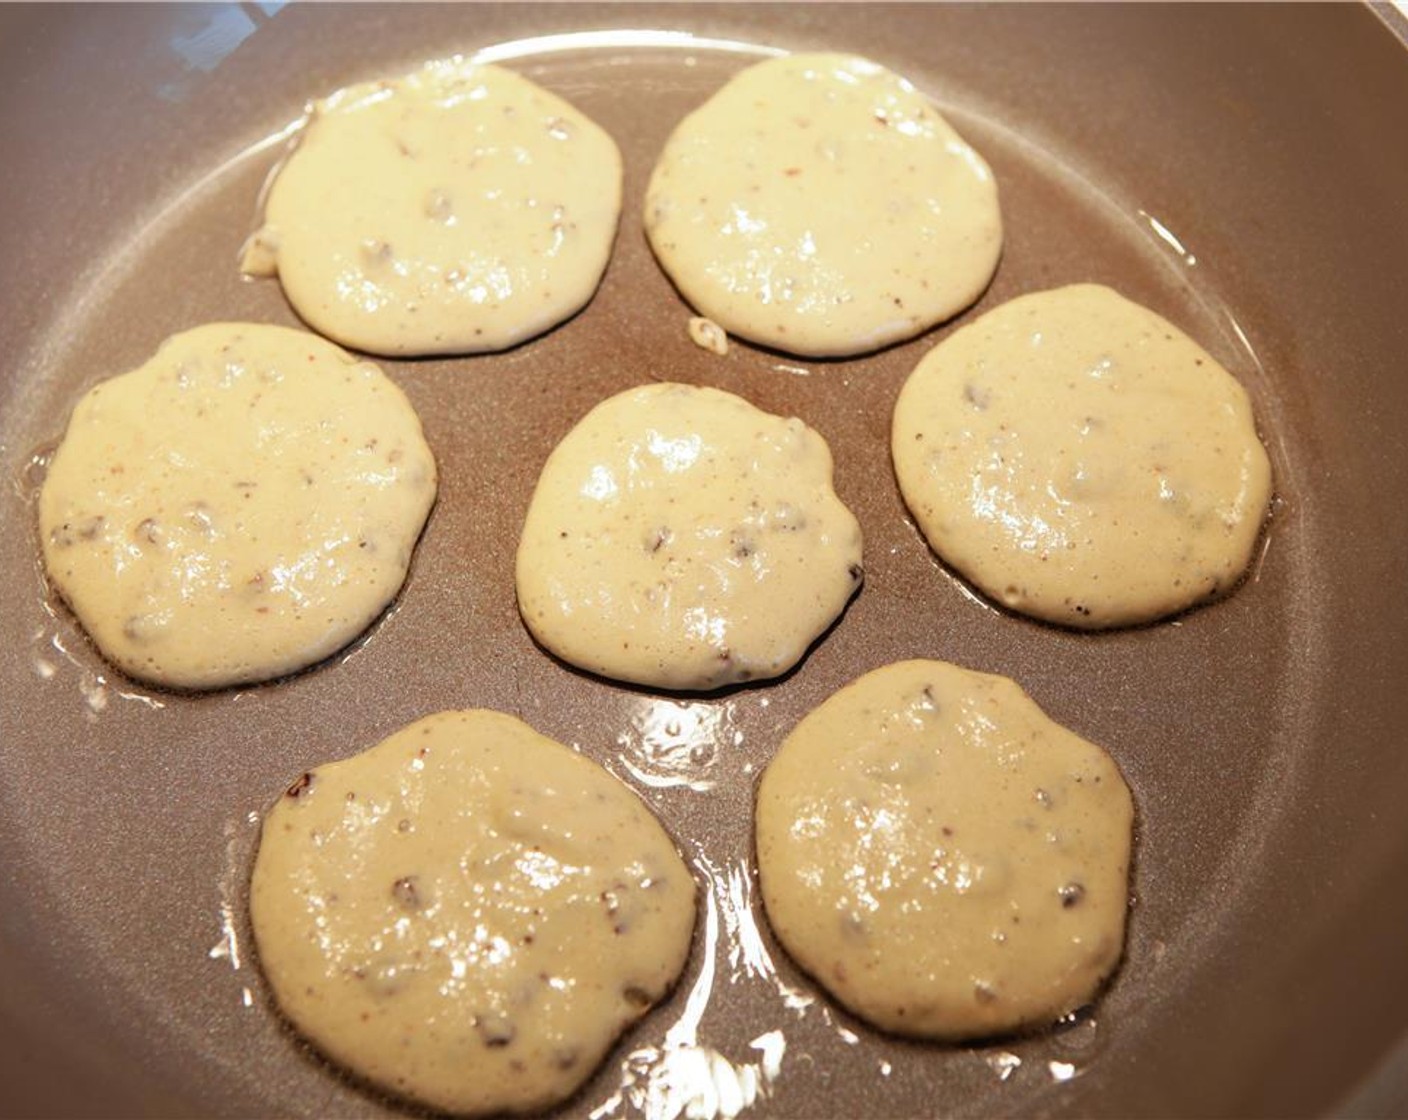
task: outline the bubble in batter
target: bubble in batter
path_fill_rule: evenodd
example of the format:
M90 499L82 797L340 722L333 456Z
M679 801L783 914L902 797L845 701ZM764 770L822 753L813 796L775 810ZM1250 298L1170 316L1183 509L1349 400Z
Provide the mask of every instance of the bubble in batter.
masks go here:
M1210 355L1166 320L1103 286L1084 284L1023 296L1004 304L945 338L920 362L898 396L891 429L894 466L906 502L935 553L1000 604L1044 620L1080 628L1116 627L1158 619L1216 596L1234 586L1247 568L1271 499L1271 472L1245 390Z
M378 1086L446 1112L477 1115L540 1110L566 1099L592 1074L620 1033L674 986L688 955L695 915L695 885L671 840L637 796L595 763L500 712L442 712L413 723L364 753L303 774L265 817L249 900L259 958L281 1010L320 1050Z
M862 581L860 527L832 489L832 457L824 439L800 420L765 413L737 396L714 389L662 382L623 392L596 406L558 445L544 466L525 521L517 558L519 612L540 644L572 664L607 677L661 688L700 690L780 675L792 667L839 615Z
M761 891L770 925L789 954L848 1009L881 1028L916 1037L955 1040L993 1035L1055 1020L1089 1002L1122 956L1132 832L1132 799L1113 761L1098 747L1050 720L1012 680L918 659L876 669L833 695L796 725L765 772L757 792L756 831Z
M1002 229L996 184L986 163L907 80L865 59L836 54L797 54L755 64L736 76L673 131L651 176L644 208L645 227L657 258L688 302L731 334L803 356L839 356L866 352L916 335L975 302L988 283L1001 255Z
M76 405L39 497L39 523L47 575L106 657L132 677L175 688L206 689L273 678L318 662L356 638L398 594L436 493L436 467L415 412L402 391L377 368L306 332L258 324L208 324L173 336L142 367L94 386Z
M499 351L543 332L574 314L589 301L606 266L620 215L622 167L617 145L603 130L565 101L507 69L455 60L433 63L400 79L352 85L314 104L297 146L268 190L263 227L248 241L242 268L251 274L278 274L290 303L312 327L345 345L387 356Z

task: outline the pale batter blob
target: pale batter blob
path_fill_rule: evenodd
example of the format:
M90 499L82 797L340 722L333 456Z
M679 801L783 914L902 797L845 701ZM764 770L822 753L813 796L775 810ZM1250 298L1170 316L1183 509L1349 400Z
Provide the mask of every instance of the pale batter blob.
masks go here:
M507 69L455 60L430 64L402 79L354 85L314 104L297 146L268 191L264 224L245 247L244 271L278 275L289 300L309 325L345 345L387 356L500 350L543 332L574 314L589 301L607 264L620 213L622 165L614 140L573 106Z
M936 554L993 598L1016 611L1083 629L1129 625L1166 616L1224 592L1237 583L1247 567L1271 499L1271 464L1257 434L1248 396L1233 376L1175 326L1105 287L1084 284L1028 295L1006 303L945 338L921 361L899 394L893 417L892 447L895 470L906 502Z
M1122 957L1133 813L1130 795L1115 764L1101 749L1054 722L1012 681L936 661L915 660L876 669L833 695L796 725L763 775L757 794L756 821L760 884L768 920L788 954L850 1010L882 1028L911 1036L953 1040L993 1035L1055 1020L1089 1002Z
M765 413L739 397L713 389L664 382L623 392L596 406L557 446L544 466L526 518L516 562L520 613L539 643L568 662L604 676L661 688L703 690L782 674L793 666L842 611L862 580L860 527L832 489L832 456L823 438L802 422Z
M480 710L440 713L415 722L362 754L312 770L295 781L266 816L251 885L251 916L261 963L283 1013L323 1052L378 1085L446 1112L479 1114L539 1110L566 1099L590 1076L621 1032L673 987L689 952L695 915L694 883L669 837L638 797L598 765L503 713Z
M655 167L644 204L645 227L656 256L687 301L731 334L798 355L839 356L869 351L916 335L970 305L985 289L998 263L1003 236L996 184L986 163L907 80L865 59L835 54L799 54L765 61L742 71L674 130Z
M47 576L104 654L130 676L170 687L204 689L277 677L322 660L358 636L397 595L436 493L436 466L410 401L377 367L303 331L256 324L222 323L202 326L171 337L142 367L97 385L79 400L39 496L39 521Z

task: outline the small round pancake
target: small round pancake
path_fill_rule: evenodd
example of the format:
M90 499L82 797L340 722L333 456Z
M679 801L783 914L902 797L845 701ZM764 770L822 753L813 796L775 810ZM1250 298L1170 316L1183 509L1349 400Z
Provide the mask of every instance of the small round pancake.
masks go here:
M1268 508L1272 476L1245 391L1209 354L1161 317L1104 287L1086 284L1022 296L989 312L941 341L919 364L899 394L893 416L892 447L895 470L905 500L935 553L994 599L1016 611L1068 626L1093 629L1135 624L1168 616L1234 587L1248 564Z
M756 829L761 891L770 925L789 954L852 1012L887 1030L918 1037L954 1040L987 1036L1054 1021L1090 1001L1122 956L1133 816L1131 797L1113 761L1099 748L1050 720L1012 681L941 662L915 660L876 669L833 695L796 725L763 775L757 794Z
M282 1012L324 1053L377 1085L449 1113L484 1114L541 1110L568 1098L594 1071L620 1033L672 988L688 956L695 916L694 882L670 839L639 798L595 763L502 713L478 710L428 716L353 758L326 765L300 777L266 816L252 878L250 908L260 961Z
M106 657L133 677L172 688L207 689L277 677L318 662L356 638L397 595L436 492L436 466L413 408L400 389L377 368L306 332L257 324L217 323L173 335L142 367L97 385L80 400L47 472L38 503L44 563L52 582Z
M556 447L546 462L528 511L517 556L519 612L541 645L574 665L611 678L666 689L705 690L782 674L792 667L841 612L862 580L860 527L832 489L832 458L824 439L802 422L765 413L739 397L714 389L663 382L623 392L596 406Z
M652 174L645 202L644 225L657 258L688 302L731 334L803 356L841 356L867 352L913 336L969 306L987 286L1000 258L1002 229L996 184L986 163L907 80L865 59L836 54L797 54L757 63L737 75L673 131Z
M312 327L347 346L382 355L422 355L500 350L543 332L574 314L589 301L606 267L621 210L622 163L614 140L570 104L507 69L453 60L430 64L400 80L356 84L314 105L296 148L269 187L263 226L247 244L243 269L256 275L277 272L290 303Z

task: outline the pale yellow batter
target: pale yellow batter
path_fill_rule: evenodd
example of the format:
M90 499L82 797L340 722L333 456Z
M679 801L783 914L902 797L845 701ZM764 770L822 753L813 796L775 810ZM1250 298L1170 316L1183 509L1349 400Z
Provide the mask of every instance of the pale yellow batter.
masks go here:
M865 59L835 54L800 54L768 60L745 69L679 125L669 139L650 180L644 211L645 228L660 263L688 302L731 334L791 353L810 356L839 356L869 351L920 333L971 304L985 289L998 263L1003 236L996 184L986 163L907 80Z
M695 919L694 882L668 836L639 798L599 766L505 714L479 710L442 713L420 720L356 757L318 768L296 780L265 818L249 901L261 963L283 1013L322 1051L378 1085L447 1112L481 1114L545 1109L569 1096L591 1075L618 1035L672 988L687 958Z
M1022 613L1082 629L1121 626L1164 617L1229 590L1246 570L1268 508L1272 475L1245 390L1212 357L1166 320L1104 287L1086 284L1024 296L999 307L941 341L919 364L901 391L894 411L892 441L895 470L906 502L935 552L995 600Z
M608 677L661 688L701 690L784 674L839 615L862 580L860 526L832 489L832 458L824 439L798 419L774 416L727 392L665 382L630 390L599 404L558 444L544 467L528 511L517 556L519 611L538 642L568 662Z
M875 670L830 697L796 726L765 772L757 793L756 826L761 891L771 927L790 955L850 1010L886 1030L926 1038L963 1040L1051 1022L1090 1001L1122 955L1132 831L1132 800L1116 766L1101 749L1050 720L1012 681L936 661L907 661Z
M436 467L416 414L403 393L377 368L306 332L254 324L209 324L173 336L142 367L97 385L79 401L49 468L38 503L46 573L103 653L127 674L161 685L202 690L270 678L316 663L359 635L397 594L436 492Z
M292 305L311 326L345 345L386 356L461 353L504 349L544 331L579 311L590 299L607 264L620 215L622 168L614 140L571 105L508 69L453 60L431 64L401 79L354 85L314 104L296 149L279 171L268 194L263 226L247 244L243 268L253 274L277 273Z

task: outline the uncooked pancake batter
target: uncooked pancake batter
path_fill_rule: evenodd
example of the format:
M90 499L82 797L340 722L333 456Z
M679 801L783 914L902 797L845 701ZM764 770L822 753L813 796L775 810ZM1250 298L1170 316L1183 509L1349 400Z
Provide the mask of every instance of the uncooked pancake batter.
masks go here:
M265 818L249 901L260 960L282 1011L321 1050L372 1082L439 1110L478 1114L540 1110L567 1098L591 1075L618 1035L672 988L688 955L695 915L694 883L672 842L640 799L601 767L506 714L481 710L441 713L413 723L363 754L310 771L294 782Z
M1122 957L1132 826L1132 800L1117 768L1104 751L1051 721L1012 681L936 661L907 661L875 670L833 695L796 725L765 772L757 794L756 825L761 890L769 923L790 955L850 1010L882 1028L911 1036L953 1040L992 1035L1054 1021L1089 1001Z
M620 214L622 167L617 145L602 129L565 101L509 70L455 60L431 64L401 79L357 84L314 104L298 144L269 189L263 226L247 244L243 268L252 274L277 274L293 307L314 328L345 345L387 356L499 351L540 333L574 314L589 301L607 264Z
M998 263L1003 236L996 184L986 163L907 80L867 60L838 54L799 54L765 61L745 69L677 127L669 139L650 180L644 211L645 227L658 260L688 302L731 334L801 356L839 356L866 352L913 336L969 306L985 289Z
M1167 321L1105 287L1085 284L1023 296L993 310L944 339L921 361L897 397L892 434L894 466L906 502L935 552L995 600L1017 611L1073 627L1104 628L1149 621L1181 610L1231 589L1246 570L1268 508L1272 476L1245 390L1209 354Z
M603 676L661 688L702 690L784 674L839 615L862 580L860 526L832 489L832 458L823 438L797 418L783 419L720 390L664 382L623 392L595 407L558 445L544 466L526 518L517 558L517 588L521 615L539 643L565 660Z
M40 529L47 575L103 653L130 676L170 687L206 689L277 677L317 662L349 643L377 617L401 589L415 544L436 495L436 466L410 401L379 369L306 332L256 324L222 323L202 326L171 337L141 368L98 384L79 401L47 473L39 501Z

